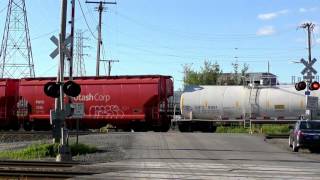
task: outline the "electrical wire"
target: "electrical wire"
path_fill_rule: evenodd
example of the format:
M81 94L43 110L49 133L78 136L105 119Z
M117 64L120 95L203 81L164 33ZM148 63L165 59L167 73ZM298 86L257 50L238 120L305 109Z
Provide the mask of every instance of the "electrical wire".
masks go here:
M90 27L87 20L82 7L80 0L78 0L78 3L80 7L83 17L88 28L88 29L90 32L93 38L97 40L97 39Z
M5 9L6 11L7 7L4 7L4 8L0 10L0 13L4 12Z
M39 39L43 37L45 37L49 35L58 31L60 29L54 29L56 30L46 33L42 34L38 36L31 38L31 40L35 40Z

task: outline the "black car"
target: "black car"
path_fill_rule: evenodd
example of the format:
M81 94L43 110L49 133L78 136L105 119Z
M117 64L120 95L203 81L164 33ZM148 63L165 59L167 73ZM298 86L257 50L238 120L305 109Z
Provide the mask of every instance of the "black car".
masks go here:
M295 152L299 152L299 148L308 148L311 152L318 151L320 148L320 121L318 120L300 120L302 121L297 121L294 128L290 131L289 140L289 146L293 148L291 149Z

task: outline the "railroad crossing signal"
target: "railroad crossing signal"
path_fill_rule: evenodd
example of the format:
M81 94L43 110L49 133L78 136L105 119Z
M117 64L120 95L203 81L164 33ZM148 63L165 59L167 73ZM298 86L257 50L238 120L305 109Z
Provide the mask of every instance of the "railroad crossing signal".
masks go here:
M80 94L81 90L81 89L80 85L72 81L67 81L67 82L63 84L63 92L67 95L72 97L76 97ZM49 82L45 84L44 89L44 93L48 96L54 98L58 98L60 95L60 86L58 83L54 82Z
M307 87L306 82L302 81L295 84L295 88L298 92L299 91L303 90Z
M53 60L59 53L59 42L58 38L57 38L54 36L53 36L49 39L57 46L56 48L50 55L50 56ZM66 46L70 44L71 40L71 36L67 36L69 37L65 40L65 42L63 46L64 51L68 58L69 58L70 54L70 52Z

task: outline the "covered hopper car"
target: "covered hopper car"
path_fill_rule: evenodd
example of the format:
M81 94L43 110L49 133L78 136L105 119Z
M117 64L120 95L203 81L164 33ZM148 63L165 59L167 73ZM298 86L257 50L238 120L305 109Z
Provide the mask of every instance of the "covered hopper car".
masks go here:
M257 122L270 121L294 121L300 119L305 114L306 106L306 99L304 91L297 91L293 85L283 85L279 86L264 86L259 87L239 86L195 86L187 88L181 96L180 102L180 106L182 118L178 123L180 131L191 131L198 129L204 131L214 131L216 127L216 122L242 122L247 119ZM319 97L319 91L312 91L311 96ZM318 110L313 112L314 116L318 115Z
M5 129L3 130L11 129L16 130L20 128L18 121L16 112L17 108L18 94L19 84L19 80L13 79L0 79L0 129Z
M81 128L99 128L107 124L111 124L117 128L128 130L143 131L147 130L162 131L169 131L172 113L169 112L170 105L167 99L173 95L173 82L170 76L152 75L144 75L140 76L122 76L100 77L82 77L74 78L74 81L81 86L81 91L80 95L73 99L73 103L83 103L85 108L83 117L80 121ZM24 125L25 129L45 130L50 128L50 124L49 117L50 111L54 106L54 98L49 97L44 94L43 89L44 85L50 81L55 81L55 78L28 78L20 80L18 109L17 111L19 122ZM66 121L69 128L75 128L76 124L76 120L69 117ZM68 102L66 96L64 101Z

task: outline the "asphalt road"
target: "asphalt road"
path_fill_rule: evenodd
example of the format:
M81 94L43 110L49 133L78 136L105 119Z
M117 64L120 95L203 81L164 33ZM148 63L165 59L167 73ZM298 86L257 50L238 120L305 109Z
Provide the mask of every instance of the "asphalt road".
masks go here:
M106 179L320 179L320 154L294 153L287 149L276 143L265 141L263 137L241 134L224 134L192 133L156 133L148 132L146 133L117 133L94 137L98 139L97 144L105 141L110 145L111 141L114 141L123 155L120 159L105 163L99 163L83 167L81 168L100 170L101 174L81 178Z

